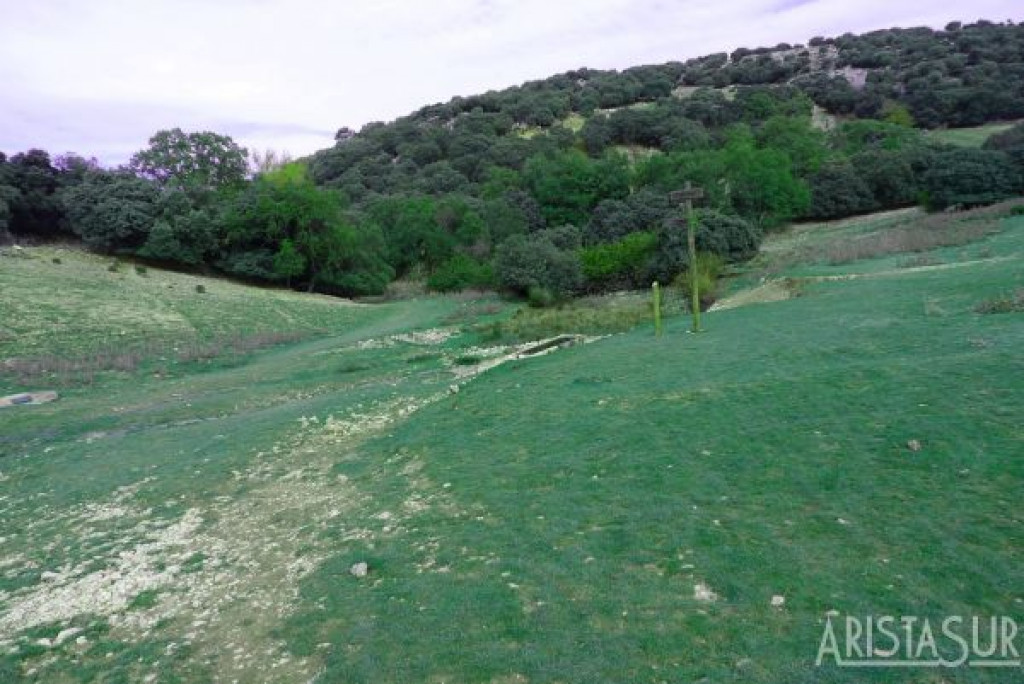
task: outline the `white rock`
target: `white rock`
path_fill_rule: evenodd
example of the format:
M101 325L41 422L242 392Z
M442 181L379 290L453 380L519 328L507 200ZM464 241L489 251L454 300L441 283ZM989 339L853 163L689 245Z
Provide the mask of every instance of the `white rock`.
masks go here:
M718 595L707 585L702 582L694 585L694 599L701 602L714 602L718 599Z
M76 628L70 628L60 631L53 642L54 646L58 646L63 643L68 639L79 634L83 630L80 628L74 627Z
M782 608L785 604L785 597L782 595L773 595L771 599L771 607Z
M350 569L351 574L356 577L365 577L368 573L368 564L365 562L360 562L352 565Z

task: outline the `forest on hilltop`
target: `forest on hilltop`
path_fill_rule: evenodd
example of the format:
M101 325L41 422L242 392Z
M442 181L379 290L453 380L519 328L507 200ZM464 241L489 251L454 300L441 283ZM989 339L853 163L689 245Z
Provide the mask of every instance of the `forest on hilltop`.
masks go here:
M990 137L981 149L948 146L926 133L929 128L973 126L1024 118L1024 25L980 21L974 24L888 30L722 53L690 60L614 71L581 69L506 89L430 105L394 121L338 130L335 145L297 162L247 168L247 152L225 135L162 130L124 168L106 169L76 154L53 157L39 149L0 158L0 233L24 239L79 239L92 249L191 268L211 269L242 278L346 295L379 294L396 278L424 279L435 290L496 287L544 302L575 294L641 286L655 279L669 281L688 267L684 238L665 221L677 212L667 193L689 181L706 189L697 246L721 261L738 261L755 254L763 234L796 219L829 219L920 203L933 210L990 203L1024 190L1024 125Z

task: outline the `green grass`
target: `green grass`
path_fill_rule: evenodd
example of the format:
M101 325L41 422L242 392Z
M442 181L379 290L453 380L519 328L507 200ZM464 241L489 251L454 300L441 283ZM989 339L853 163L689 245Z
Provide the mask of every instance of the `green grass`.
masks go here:
M582 298L544 308L521 307L510 316L475 326L475 330L488 341L515 342L543 339L569 333L600 335L625 332L645 323L653 324L652 300L648 293L620 293L611 295ZM684 308L683 299L675 289L666 288L663 309L665 315L679 314Z
M503 366L450 401L435 405L337 465L337 472L375 488L375 510L394 510L420 492L400 473L413 469L440 501L401 532L382 533L327 562L305 585L305 599L327 607L298 613L283 632L300 652L319 642L332 643L324 681L526 681L651 682L905 681L890 674L813 667L825 613L942 615L1024 615L1024 522L1015 505L1024 474L1023 318L975 315L974 304L1024 277L1017 265L1003 261L954 270L816 284L799 299L707 315L705 335L686 335L684 319L675 320L660 340L641 330L552 356ZM368 558L377 581L357 587L343 580L345 567L356 558ZM943 681L1012 681L1004 673L962 669ZM705 581L722 599L711 605L694 601L693 585ZM1019 247L1024 241L1024 220L1008 228ZM775 594L787 597L784 610L769 607ZM915 438L924 446L918 453L906 445Z
M927 132L929 137L939 142L962 147L971 147L980 148L988 138L995 134L1005 131L1013 127L1015 123L997 123L974 127L946 129L939 129Z
M23 250L24 257L14 257L8 250L0 258L0 356L85 355L148 340L177 341L212 338L229 333L285 330L315 332L342 330L360 317L359 308L343 300L322 296L309 296L285 290L258 289L224 280L154 269L140 271L122 264L116 271L109 271L110 258L69 249L48 247ZM61 258L61 265L53 264L52 258ZM195 291L201 284L205 293Z
M827 610L854 615L1009 615L1024 623L1024 521L1018 503L1024 479L1024 319L1018 310L987 316L978 307L1024 289L1024 217L1002 220L996 232L920 253L889 253L839 264L821 258L832 244L902 226L918 217L885 215L799 229L775 238L735 287L755 285L762 273L799 283L798 297L706 313L702 335L688 334L686 316L668 317L664 338L652 336L643 294L511 315L496 303L433 298L340 309L349 318L307 340L175 370L169 377L116 372L67 391L58 402L0 413L0 681L137 681L152 673L159 681L474 682L1011 682L1019 673L999 670L871 671L813 667ZM112 568L135 583L123 606L54 616L13 630L2 612L31 598L54 599L47 587L97 580ZM494 344L578 330L588 325L623 333L543 356L510 360L474 378L466 376L507 352ZM36 646L71 627L84 629L85 645ZM297 318L320 300L297 296L280 309ZM711 603L696 600L693 586L704 583L720 597ZM370 566L366 578L349 572L360 561ZM150 268L148 283L171 277ZM440 326L448 332L402 336Z

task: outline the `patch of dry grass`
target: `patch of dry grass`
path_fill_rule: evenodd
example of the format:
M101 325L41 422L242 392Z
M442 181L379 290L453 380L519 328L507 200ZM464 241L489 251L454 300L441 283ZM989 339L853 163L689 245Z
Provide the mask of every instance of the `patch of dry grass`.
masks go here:
M220 335L208 340L193 338L182 341L155 339L126 344L114 342L93 353L75 356L49 354L31 357L11 357L0 362L0 374L9 374L23 385L45 377L59 387L82 383L91 384L97 374L111 371L134 372L147 362L171 362L186 363L238 357L262 349L281 344L298 341L309 336L309 331L266 331L262 332Z
M944 247L958 246L977 241L1000 230L999 220L1009 215L1014 207L1024 205L1024 200L1013 200L990 206L961 212L932 214L886 230L839 240L832 243L813 248L808 256L813 260L822 261L834 265L899 253L918 253Z
M984 300L975 307L975 312L985 314L1014 313L1020 313L1024 312L1024 288L1018 288L1014 292Z

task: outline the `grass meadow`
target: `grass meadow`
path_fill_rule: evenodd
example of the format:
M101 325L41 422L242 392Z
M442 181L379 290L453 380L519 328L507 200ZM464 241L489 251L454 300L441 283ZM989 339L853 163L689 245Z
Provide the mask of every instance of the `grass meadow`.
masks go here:
M31 249L36 261L0 257L5 358L96 353L123 329L128 339L209 339L241 330L305 333L302 338L196 360L142 359L136 370L98 369L87 382L68 376L59 402L0 411L0 681L81 682L267 681L272 682L1014 682L1021 673L998 669L852 670L814 663L827 615L1009 615L1024 623L1024 355L1024 315L1016 303L1024 285L1024 217L988 216L977 232L907 211L796 229L775 238L724 291L732 305L707 312L696 336L671 290L665 336L655 338L640 294L526 313L501 300L432 297L363 306L150 271L144 279L129 267L105 280L106 262ZM543 355L517 357L521 340L580 331L606 337ZM1 380L10 392L46 388L51 375L34 376L30 387L9 372ZM786 283L785 297L750 296L771 283ZM961 237L921 242L921 230Z

